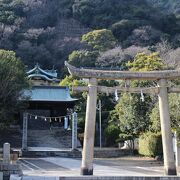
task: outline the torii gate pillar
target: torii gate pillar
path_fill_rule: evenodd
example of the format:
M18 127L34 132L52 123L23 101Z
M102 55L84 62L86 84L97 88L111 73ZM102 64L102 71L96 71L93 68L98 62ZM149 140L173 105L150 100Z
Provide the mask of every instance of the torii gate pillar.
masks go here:
M169 107L168 99L167 86L167 80L165 79L160 79L158 83L159 85L159 96L158 94L159 100L160 115L161 125L162 139L163 147L164 165L165 171L165 175L177 175L175 164L173 149L172 138L171 126L170 122Z
M96 78L93 78L89 79L89 93L87 99L86 114L85 125L84 140L82 156L81 175L93 175L93 165L94 147L94 142L95 128L96 112L97 94L97 80Z

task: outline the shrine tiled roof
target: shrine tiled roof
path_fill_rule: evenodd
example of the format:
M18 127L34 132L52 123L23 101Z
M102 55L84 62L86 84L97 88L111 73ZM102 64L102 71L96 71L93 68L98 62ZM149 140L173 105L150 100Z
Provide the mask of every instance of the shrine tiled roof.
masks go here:
M30 90L26 90L23 92L23 96L26 97L28 97L28 101L39 101L46 102L44 101L53 102L70 102L77 101L77 99L72 98L70 95L69 89L68 87L58 86L33 86Z

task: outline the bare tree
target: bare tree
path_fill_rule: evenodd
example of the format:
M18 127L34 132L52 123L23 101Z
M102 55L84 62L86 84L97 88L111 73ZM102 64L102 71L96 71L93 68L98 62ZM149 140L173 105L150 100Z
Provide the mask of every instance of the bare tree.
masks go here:
M125 49L122 49L120 46L115 48L105 51L107 52L100 53L100 54L96 62L96 66L107 67L118 67L122 65L122 63L128 62L127 61L132 59L139 53L146 52L144 53L148 54L151 52L145 47L135 46L131 46Z
M180 58L179 60L180 54L180 48L175 49L174 50L168 42L167 40L162 40L161 42L156 45L156 49L159 53L161 58L165 64L169 67L174 68L179 68L180 66Z

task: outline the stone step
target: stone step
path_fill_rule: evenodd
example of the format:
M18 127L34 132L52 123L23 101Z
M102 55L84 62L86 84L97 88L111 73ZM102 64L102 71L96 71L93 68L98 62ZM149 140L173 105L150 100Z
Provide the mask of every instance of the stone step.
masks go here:
M82 151L78 151L69 149L70 150L64 150L58 151L60 150L55 151L57 150L51 151L43 151L39 150L38 152L38 150L34 151L29 150L27 151L22 151L22 156L25 157L30 157L28 158L32 157L30 158L35 157L51 157L55 156L62 157L77 158L81 158L82 157L81 152Z
M33 146L38 147L38 146L43 147L65 148L71 148L72 140L72 132L70 131L64 130L63 128L59 128L57 129L53 129L50 131L49 129L43 130L29 130L28 128L28 146L33 147ZM1 130L0 135L0 148L2 148L4 143L9 142L12 148L18 148L18 149L22 147L22 131L19 127L18 129L9 129Z
M59 129L45 130L28 130L28 146L33 147L44 147L61 148L69 148L71 147L72 139L71 131L64 130L63 128L57 128Z

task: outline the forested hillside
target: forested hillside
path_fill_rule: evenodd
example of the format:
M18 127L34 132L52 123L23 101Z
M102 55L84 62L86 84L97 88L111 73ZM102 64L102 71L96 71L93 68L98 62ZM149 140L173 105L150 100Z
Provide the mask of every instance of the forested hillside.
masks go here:
M173 13L177 16L179 17L180 13L180 1L178 0L146 0L153 6L159 8L164 11L165 14L168 14Z
M32 67L37 61L46 68L50 68L54 65L60 72L69 54L74 50L86 49L86 43L82 43L81 40L82 35L94 29L101 29L105 28L111 30L117 41L116 46L120 46L123 48L127 48L133 45L152 48L163 39L167 40L174 49L180 46L180 19L178 15L179 11L178 10L179 4L178 0L173 0L173 4L169 4L170 0L163 1L159 1L155 4L155 0L148 0L146 1L138 0L72 0L3 0L0 3L0 49L7 49L14 50L17 54L27 66ZM168 15L163 12L170 7L171 11L168 12Z

